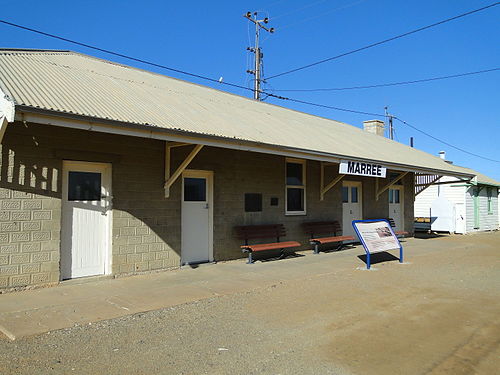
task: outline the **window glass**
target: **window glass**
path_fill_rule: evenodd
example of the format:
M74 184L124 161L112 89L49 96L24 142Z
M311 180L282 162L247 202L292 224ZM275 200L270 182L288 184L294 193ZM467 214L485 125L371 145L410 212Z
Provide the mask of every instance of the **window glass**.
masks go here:
M394 191L394 203L398 204L399 202L400 204L400 190L396 189Z
M389 203L394 203L394 191L393 189L389 189Z
M68 201L101 201L101 174L93 172L82 172L70 171L68 178Z
M342 201L343 203L347 203L349 202L348 197L348 187L344 186L342 186Z
M304 211L304 189L300 188L288 188L287 191L287 211Z
M286 181L287 185L291 185L302 186L303 184L303 165L298 163L287 163L286 170L287 168L287 172Z
M358 201L358 188L356 187L351 187L351 202L353 203L357 203Z
M206 178L184 178L184 201L206 201Z

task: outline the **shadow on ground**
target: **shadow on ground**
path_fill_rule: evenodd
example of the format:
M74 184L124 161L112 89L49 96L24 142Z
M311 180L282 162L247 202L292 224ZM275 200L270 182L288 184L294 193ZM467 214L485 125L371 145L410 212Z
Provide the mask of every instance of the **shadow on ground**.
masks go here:
M420 239L431 239L444 237L448 237L451 235L450 234L442 232L441 233L435 232L415 232L414 237Z
M395 261L399 261L399 258L387 252L379 252L381 253L377 253L371 254L371 262L370 260L371 265L384 262ZM358 258L364 262L366 265L367 261L366 257L367 258L366 254L362 255L359 255Z
M271 256L255 257L255 252L253 255L253 260L256 261L264 262L273 261L285 260L286 259L299 257L303 257L306 255L302 254L298 254L294 252L290 253L285 253L282 257L280 254Z

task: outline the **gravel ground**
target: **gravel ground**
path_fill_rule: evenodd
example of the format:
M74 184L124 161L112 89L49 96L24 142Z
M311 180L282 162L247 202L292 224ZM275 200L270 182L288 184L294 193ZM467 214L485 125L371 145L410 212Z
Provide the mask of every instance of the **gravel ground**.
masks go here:
M17 341L0 340L0 374L340 374L495 374L500 364L499 250L500 232L481 235L450 237L424 241L417 252L411 253L411 265L388 262L376 264L373 271L343 270L278 284L249 292L208 299L167 309L75 327Z

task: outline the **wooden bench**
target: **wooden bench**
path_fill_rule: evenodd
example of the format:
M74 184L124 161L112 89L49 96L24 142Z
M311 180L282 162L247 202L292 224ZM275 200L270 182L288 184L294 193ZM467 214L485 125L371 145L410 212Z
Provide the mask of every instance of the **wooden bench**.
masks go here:
M302 224L305 232L310 235L310 244L314 245L314 254L319 254L319 245L323 244L332 243L336 243L340 242L340 244L337 248L338 251L344 246L343 241L353 241L356 239L352 236L337 236L337 233L341 233L342 231L341 227L338 221L332 221L328 222L307 222Z
M292 241L280 242L280 237L284 237L286 234L286 230L283 224L270 224L268 225L259 225L239 226L235 227L238 238L244 241L244 245L241 246L242 252L248 252L248 260L247 264L252 264L253 262L252 254L255 252L270 250L281 250L281 258L284 256L286 248L301 247L300 243L296 241ZM271 239L271 238L276 240L276 242L272 242L256 244L249 244L250 241L256 240Z
M409 232L405 231L395 231L393 232L397 235L395 236L401 236L403 237L409 234ZM395 222L393 218L387 218L387 220L392 228L395 228L396 226Z

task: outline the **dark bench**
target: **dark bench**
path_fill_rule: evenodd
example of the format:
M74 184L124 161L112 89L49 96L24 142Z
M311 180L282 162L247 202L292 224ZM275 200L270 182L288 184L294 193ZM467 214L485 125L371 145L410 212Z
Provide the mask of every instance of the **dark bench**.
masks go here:
M397 235L395 236L401 236L403 237L408 235L410 233L406 231L395 231L393 232ZM395 228L396 226L395 222L393 218L387 218L387 220L392 228Z
M302 224L305 232L310 235L310 244L314 245L314 254L319 254L319 245L323 244L332 243L336 243L340 242L340 244L337 248L338 251L344 246L343 241L353 241L356 239L352 236L338 236L337 233L341 233L342 231L341 227L338 221L332 221L328 222L307 222Z
M244 241L244 245L241 246L242 252L248 252L248 260L247 264L253 264L252 253L255 252L270 250L281 250L281 258L284 256L286 248L301 247L300 243L296 241L292 241L280 242L280 237L284 237L287 233L283 224L270 224L268 225L259 225L239 226L235 227L238 238ZM256 244L249 244L249 242L253 242L253 240L263 240L265 239L275 239L277 242L272 242Z

